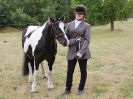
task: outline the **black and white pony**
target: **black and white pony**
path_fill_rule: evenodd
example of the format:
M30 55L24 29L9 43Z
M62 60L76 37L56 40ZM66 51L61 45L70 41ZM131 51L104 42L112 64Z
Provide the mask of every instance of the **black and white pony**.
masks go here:
M32 83L32 87L31 92L37 92L37 83L36 79L39 66L42 62L44 60L46 60L48 63L49 70L48 73L48 80L47 85L48 83L48 89L50 89L54 88L52 81L52 67L55 60L55 56L57 52L57 47L56 38L60 43L61 45L66 46L70 43L69 42L65 33L64 29L64 25L63 20L64 22L64 17L63 17L55 20L56 19L49 18L48 21L46 21L44 25L40 26L29 26L23 31L22 36L22 43L24 51L24 57L23 72L23 76L28 75L29 73L29 77L28 82L31 82ZM44 70L41 71L43 71L44 77L45 75ZM42 67L42 68L43 69L43 67L41 64Z

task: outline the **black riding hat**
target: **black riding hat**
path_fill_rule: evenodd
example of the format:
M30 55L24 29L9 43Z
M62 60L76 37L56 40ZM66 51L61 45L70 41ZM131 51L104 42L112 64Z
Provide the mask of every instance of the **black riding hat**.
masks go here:
M86 9L84 5L77 5L75 9L75 12L78 13L85 14L86 16Z

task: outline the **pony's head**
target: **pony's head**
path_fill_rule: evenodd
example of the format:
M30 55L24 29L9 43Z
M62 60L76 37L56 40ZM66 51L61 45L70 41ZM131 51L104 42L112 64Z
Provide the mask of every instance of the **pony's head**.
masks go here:
M61 45L66 46L69 44L69 41L65 33L64 26L64 18L65 20L64 16L61 18L55 18L57 19L49 18L48 20L49 24L52 24L52 32L54 33L55 37L59 42Z

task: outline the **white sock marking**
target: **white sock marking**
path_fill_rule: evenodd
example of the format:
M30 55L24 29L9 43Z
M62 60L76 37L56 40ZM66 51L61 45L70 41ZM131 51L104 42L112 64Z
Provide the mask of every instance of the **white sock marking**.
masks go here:
M29 72L29 77L28 81L29 83L33 82L33 77L31 64L29 63L28 62Z
M52 80L52 71L49 70L48 73L48 89L50 89L54 88Z

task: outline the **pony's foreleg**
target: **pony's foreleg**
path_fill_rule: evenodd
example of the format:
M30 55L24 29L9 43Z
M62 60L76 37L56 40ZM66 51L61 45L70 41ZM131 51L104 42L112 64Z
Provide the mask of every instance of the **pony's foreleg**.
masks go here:
M49 70L48 73L48 80L47 85L48 83L48 88L49 90L54 88L52 80L52 71Z
M41 66L43 78L47 79L45 78L47 78L47 74L45 70L44 71L43 62L41 62Z
M32 68L30 63L28 63L29 73L29 77L28 82L31 83L33 82L33 77Z
M35 59L34 62L34 68L33 79L32 88L31 92L35 92L36 94L37 90L37 74L38 70L36 64L35 63Z
M55 57L53 58L52 59L48 61L49 70L48 71L48 80L47 85L48 83L48 89L53 89L54 88L52 80L52 67L55 60Z

